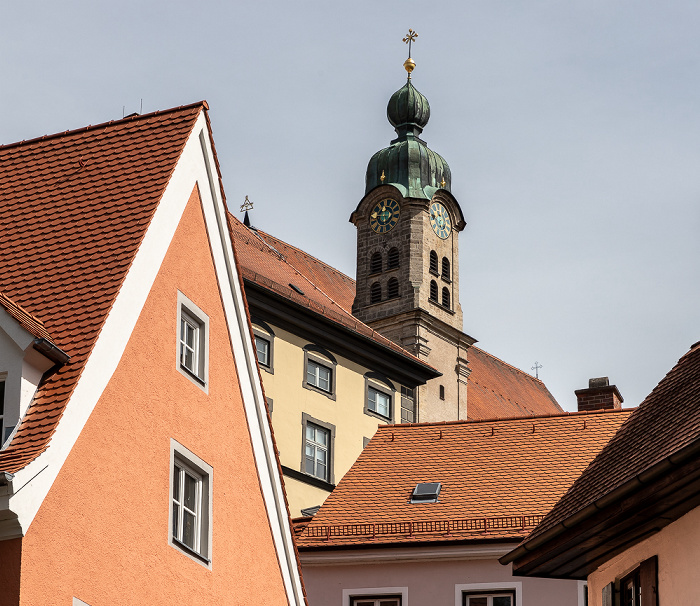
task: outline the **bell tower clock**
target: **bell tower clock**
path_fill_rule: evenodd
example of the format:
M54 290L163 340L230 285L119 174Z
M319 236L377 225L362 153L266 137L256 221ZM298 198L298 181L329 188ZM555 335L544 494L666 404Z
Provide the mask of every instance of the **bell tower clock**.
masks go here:
M390 145L374 154L367 165L365 194L350 218L357 230L356 296L353 306L353 314L379 332L438 369L443 375L423 386L417 396L420 421L467 419L467 348L476 341L464 333L462 312L459 300L459 274L458 237L466 225L460 205L451 192L451 171L446 161L419 138L430 117L429 101L412 84L410 75L416 65L409 57L404 66L408 72L407 83L392 95L387 106L387 116L397 135Z

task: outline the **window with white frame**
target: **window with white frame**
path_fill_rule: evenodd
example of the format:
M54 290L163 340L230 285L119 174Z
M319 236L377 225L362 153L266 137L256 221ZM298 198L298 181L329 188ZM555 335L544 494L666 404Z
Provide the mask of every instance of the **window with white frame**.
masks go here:
M212 468L175 441L171 439L171 479L170 540L171 544L197 560L208 564L210 560L211 530L211 508Z
M510 590L504 591L497 591L479 592L467 592L463 593L463 606L515 606L515 592Z
M269 368L270 366L270 341L263 337L256 334L255 337L255 344L258 362L262 367Z
M367 395L367 409L383 417L391 418L391 403L392 399L391 396L369 385Z
M305 473L316 477L325 481L330 481L329 470L331 433L328 429L307 421L305 428Z
M331 379L332 373L331 369L313 360L307 360L307 382L308 384L324 391L331 392Z
M386 596L376 597L370 596L368 597L354 597L351 602L351 606L401 606L401 596Z
M207 384L208 364L208 318L195 304L178 291L178 367L184 374L202 386Z

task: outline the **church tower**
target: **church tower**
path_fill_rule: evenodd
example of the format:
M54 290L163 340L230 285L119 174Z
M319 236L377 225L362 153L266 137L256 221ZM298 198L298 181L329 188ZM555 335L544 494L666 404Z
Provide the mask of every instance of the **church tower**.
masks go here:
M356 296L353 306L353 314L374 329L438 369L443 375L423 386L417 395L419 421L467 419L467 348L476 341L462 332L463 321L459 295L459 272L458 237L466 225L460 205L451 192L451 173L447 162L419 137L431 116L428 100L411 83L411 73L415 65L410 57L404 65L408 74L407 83L392 95L387 106L387 116L397 135L390 145L374 154L367 165L365 194L349 219L357 228Z

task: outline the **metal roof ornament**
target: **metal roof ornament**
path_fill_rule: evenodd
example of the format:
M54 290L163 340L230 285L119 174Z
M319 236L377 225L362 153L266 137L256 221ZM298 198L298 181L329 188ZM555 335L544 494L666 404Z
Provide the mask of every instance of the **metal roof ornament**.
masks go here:
M415 68L416 64L411 57L411 45L416 39L418 35L415 31L409 28L408 34L401 40L408 45L408 58L403 65L408 74L408 78L410 81L412 72Z
M253 204L249 199L248 195L246 195L245 198L244 202L241 206L240 208L240 212L248 211L253 209Z

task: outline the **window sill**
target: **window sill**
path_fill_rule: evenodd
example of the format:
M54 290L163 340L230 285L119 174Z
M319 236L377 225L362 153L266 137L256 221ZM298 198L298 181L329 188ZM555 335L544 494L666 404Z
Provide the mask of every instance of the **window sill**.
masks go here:
M441 276L441 280L446 283L451 285L452 281L449 277Z
M391 423L393 418L385 416L372 410L368 408L365 408L363 412L367 415L370 416L377 418L387 423Z
M194 380L203 386L206 386L206 382L200 377L196 374L189 370L188 368L181 364L180 367L181 370Z
M304 388L322 395L333 401L337 400L334 392L327 391L308 383L305 379L304 381L303 379L302 386Z
M447 307L445 307L438 302L433 299L428 298L428 302L434 305L443 311L451 315L455 315L456 312L451 309Z
M274 368L262 365L263 364L258 363L260 369L270 374L274 374Z
M434 276L436 277L440 277L440 275L437 271L429 270L429 273Z
M211 560L192 549L182 542L175 537L171 537L172 544L179 549L183 551L188 555L200 560L207 565L211 564Z
M324 480L282 465L282 470L284 475L302 482L331 492L335 487L336 485Z

